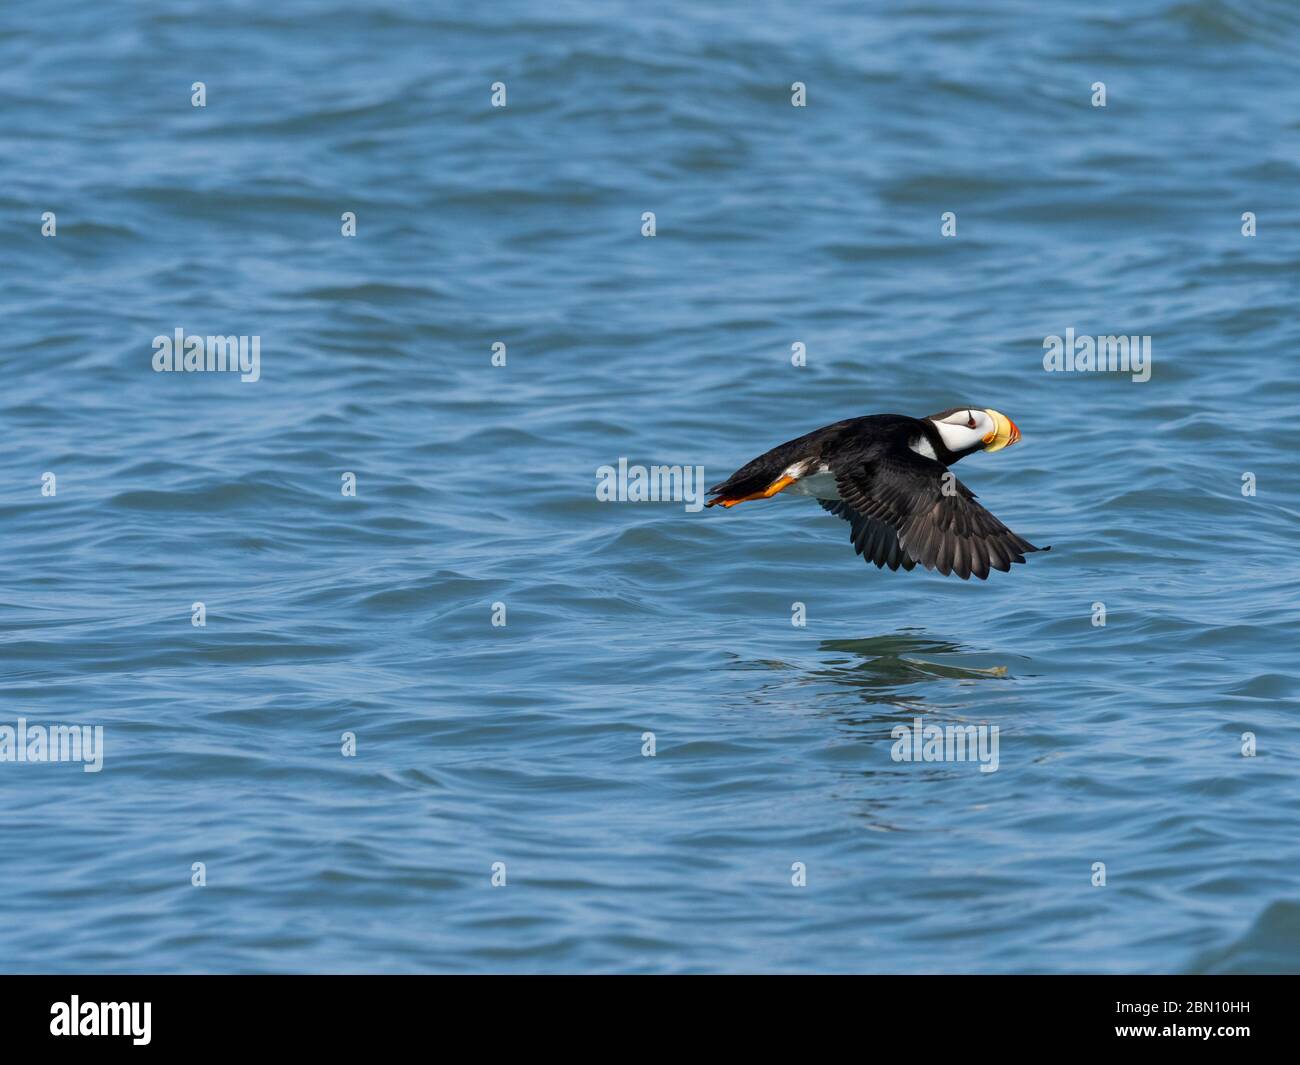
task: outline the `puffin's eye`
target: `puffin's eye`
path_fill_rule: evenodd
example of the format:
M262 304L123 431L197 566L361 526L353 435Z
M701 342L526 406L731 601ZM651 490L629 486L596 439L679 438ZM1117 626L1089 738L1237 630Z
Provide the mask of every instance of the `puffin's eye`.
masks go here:
M972 428L972 429L976 427L976 420L972 417L966 422L967 428Z

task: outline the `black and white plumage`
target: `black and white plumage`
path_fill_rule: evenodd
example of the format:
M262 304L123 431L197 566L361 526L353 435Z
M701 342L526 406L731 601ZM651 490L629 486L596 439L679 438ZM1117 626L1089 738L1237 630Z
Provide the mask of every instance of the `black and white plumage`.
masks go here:
M997 451L1020 440L1019 431L1009 418L991 409L959 407L920 419L897 415L872 415L834 423L779 446L751 461L711 490L708 505L727 508L752 499L768 498L782 492L814 496L827 511L850 522L852 546L866 560L881 568L912 570L918 564L946 575L986 579L991 569L1008 571L1013 563L1024 563L1026 554L1041 550L1013 532L975 500L977 496L949 472L948 467L975 451Z

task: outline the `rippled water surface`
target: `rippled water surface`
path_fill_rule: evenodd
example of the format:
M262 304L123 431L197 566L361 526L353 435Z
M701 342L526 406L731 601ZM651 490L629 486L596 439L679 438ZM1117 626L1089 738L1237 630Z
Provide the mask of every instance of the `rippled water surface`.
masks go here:
M1291 3L1234 1L971 4L924 4L60 4L0 8L0 224L4 239L0 495L0 720L103 726L104 768L0 762L0 964L16 971L1268 971L1300 969L1296 440L1300 417L1300 17ZM772 445L839 418L878 411L922 415L964 403L1007 411L1025 435L1015 449L966 459L958 472L1002 520L1051 551L985 583L868 568L848 548L847 527L804 498L698 512L681 503L598 502L596 469L626 460L703 466L710 483ZM1152 377L1043 371L1043 340L1066 332L1151 336ZM894 762L890 729L916 720L998 727L1000 765ZM260 335L260 379L151 371L154 336Z

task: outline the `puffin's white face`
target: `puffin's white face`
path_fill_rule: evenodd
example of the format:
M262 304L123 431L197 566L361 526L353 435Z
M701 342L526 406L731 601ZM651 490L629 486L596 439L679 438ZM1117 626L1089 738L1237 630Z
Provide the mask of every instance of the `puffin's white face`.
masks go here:
M946 447L955 454L982 446L985 451L992 452L1018 442L1020 433L1009 418L994 410L974 408L959 408L930 418L936 426Z

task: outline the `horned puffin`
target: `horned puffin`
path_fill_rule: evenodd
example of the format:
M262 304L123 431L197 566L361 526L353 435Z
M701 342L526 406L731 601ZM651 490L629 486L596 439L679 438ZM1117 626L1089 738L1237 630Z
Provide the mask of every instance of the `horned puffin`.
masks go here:
M942 574L987 579L990 569L1009 571L1012 563L1025 563L1025 554L1042 551L1009 529L977 501L974 493L947 471L957 461L978 451L995 452L1018 442L1021 433L1011 419L996 410L973 407L955 407L921 419L886 413L838 421L778 446L751 461L707 492L713 497L705 505L726 507L787 492L814 497L830 513L851 523L851 543L859 555L879 568L911 570L918 564Z

